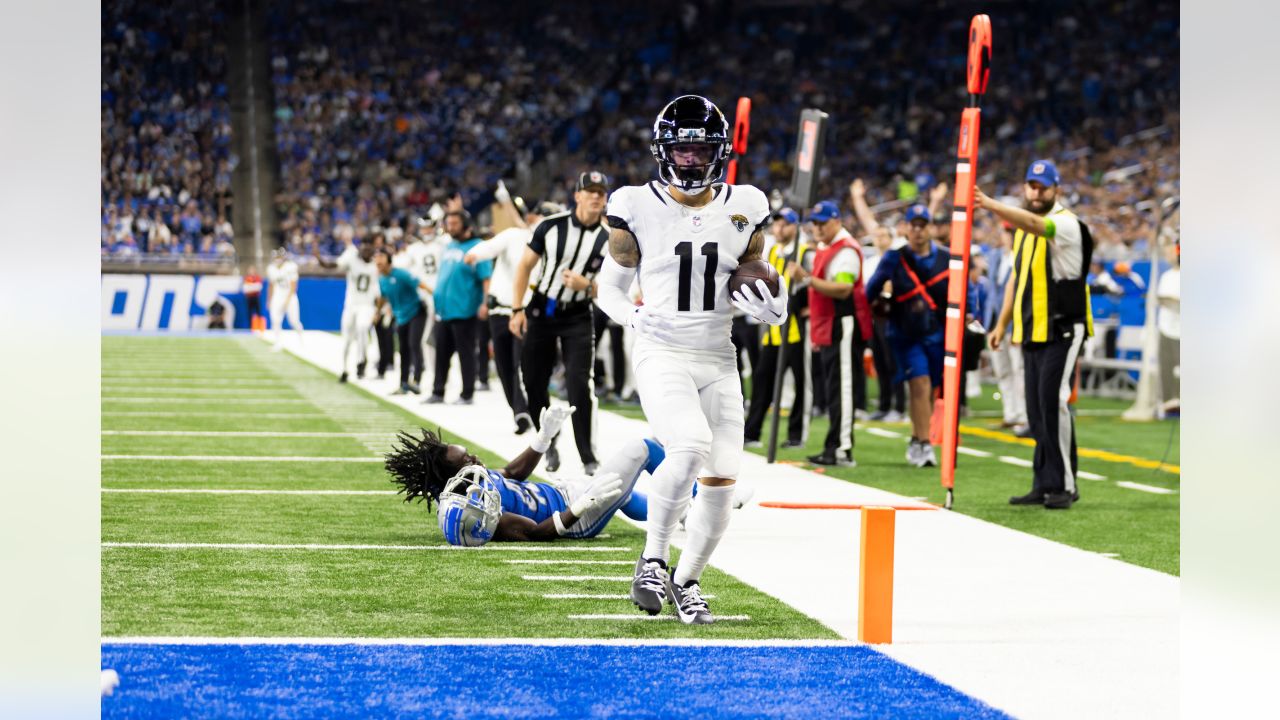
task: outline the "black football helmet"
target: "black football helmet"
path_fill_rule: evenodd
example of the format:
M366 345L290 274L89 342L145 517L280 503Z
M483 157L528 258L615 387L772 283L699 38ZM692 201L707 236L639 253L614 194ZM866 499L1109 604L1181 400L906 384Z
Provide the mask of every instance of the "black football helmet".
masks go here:
M687 193L697 193L708 187L721 176L732 151L732 140L725 117L715 104L703 97L695 95L684 95L673 100L663 108L654 123L651 151L659 166L659 175L662 180ZM674 150L678 145L682 151L682 160L678 163Z

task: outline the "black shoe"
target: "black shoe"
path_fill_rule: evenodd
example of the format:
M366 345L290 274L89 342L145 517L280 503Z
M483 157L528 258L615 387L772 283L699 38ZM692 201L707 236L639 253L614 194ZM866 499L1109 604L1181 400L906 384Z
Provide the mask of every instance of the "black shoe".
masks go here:
M888 411L880 410L870 415L868 419L871 421L883 421L888 414Z
M1044 500L1043 504L1046 509L1069 509L1075 501L1075 497L1074 493L1068 493L1064 491L1059 493L1048 493L1044 495Z
M385 379L385 371L379 371L376 376L376 379L381 380Z
M424 400L424 404L440 404L444 402L443 395L433 394Z
M828 454L824 453L807 457L807 461L813 464L827 466L856 467L856 462L850 457L839 458L833 454Z
M1014 505L1040 505L1044 504L1046 496L1043 492L1033 491L1025 495L1012 497L1009 498L1009 504Z
M520 435L532 429L533 425L531 417L528 413L520 413L516 415L515 420L516 425L515 432L516 435Z
M472 405L474 401L469 397L460 397L451 404L458 405Z
M357 379L362 379L364 378L367 365L367 360L366 362L362 362L357 365L357 371L356 375Z
M476 390L480 392L488 392L491 390L490 386L488 382L482 382L477 384Z
M804 442L798 441L789 440L780 445L784 449L789 449L800 448L804 447Z
M344 371L339 377L338 382L341 383L348 383L348 373Z
M411 393L417 395L421 394L421 391L419 385L412 383L406 385L406 390Z
M668 595L667 589L670 579L665 561L657 559L648 559L641 557L635 567L630 594L630 598L636 606L651 616L659 614Z
M560 459L558 450L555 446L551 446L545 454L546 466L546 472L556 472L560 466Z

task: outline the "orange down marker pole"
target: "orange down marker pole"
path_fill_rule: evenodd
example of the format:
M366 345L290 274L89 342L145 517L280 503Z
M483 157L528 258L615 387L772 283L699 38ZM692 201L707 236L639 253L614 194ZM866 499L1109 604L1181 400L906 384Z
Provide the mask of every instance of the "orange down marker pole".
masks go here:
M744 96L739 98L736 111L734 133L732 140L732 157L728 163L726 175L726 183L730 185L737 184L738 159L746 154L749 135L749 121L752 103L750 97Z
M859 588L858 641L871 644L887 644L892 642L895 509L887 507L864 507L861 511L860 564Z

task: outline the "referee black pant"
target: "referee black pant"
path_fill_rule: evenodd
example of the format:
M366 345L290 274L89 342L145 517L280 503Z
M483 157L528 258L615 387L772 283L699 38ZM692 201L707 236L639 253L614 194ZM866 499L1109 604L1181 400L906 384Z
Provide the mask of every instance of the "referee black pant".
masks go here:
M423 365L422 339L426 321L424 309L420 308L417 314L407 322L397 325L396 331L400 354L400 380L402 385L408 384L412 373L413 384L418 385L421 381Z
M494 354L494 361L506 399L515 416L529 411L520 370L523 342L510 332L509 325L511 316L507 314L495 314L491 312L488 319L488 325L492 339Z
M473 317L450 320L438 320L435 327L436 343L435 363L432 395L443 396L453 353L458 355L462 381L461 399L472 399L475 384L477 359L475 349L478 320Z
M764 345L760 347L757 366L752 369L751 399L744 430L744 437L747 442L760 440L765 420L772 406L779 354L784 356L784 373L790 371L795 389L794 400L788 420L787 441L794 444L803 443L808 419L808 388L806 380L807 372L805 360L805 335L802 331L799 341L788 343L784 349L777 345Z
M592 441L595 405L594 386L594 341L592 307L591 303L583 303L578 307L570 309L558 308L554 316L546 317L535 305L529 308L521 363L530 414L536 426L540 429L540 413L550 404L549 389L550 379L557 360L557 344L566 369L564 374L569 403L576 408L572 417L575 439L582 463L597 462Z
M856 327L855 319L852 315L834 318L832 334L832 344L818 350L825 378L825 397L829 427L824 443L823 455L840 459L842 455L851 459L854 446L854 434L855 386L856 382L855 363L861 363L866 345Z
M1078 323L1055 331L1056 337L1045 343L1030 342L1022 344L1028 421L1035 444L1033 464L1033 492L1047 493L1076 492L1077 459L1074 423L1069 406L1075 366L1086 334L1083 324Z
M374 323L374 330L379 352L379 357L377 365L377 372L380 379L386 371L394 365L395 339L395 327L393 318Z
M594 311L593 321L597 356L599 352L599 344L607 331L610 337L611 366L608 375L613 392L621 399L626 380L626 373L627 361L624 340L624 329L619 325L611 321L605 312L596 307ZM595 364L595 379L599 379L605 376L605 366L603 358L597 357Z

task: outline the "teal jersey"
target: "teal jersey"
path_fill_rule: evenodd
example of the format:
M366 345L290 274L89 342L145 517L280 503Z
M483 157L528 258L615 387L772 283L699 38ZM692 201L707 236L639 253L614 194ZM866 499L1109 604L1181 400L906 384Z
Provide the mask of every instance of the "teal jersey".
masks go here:
M439 273L433 296L436 314L444 321L476 317L484 298L482 282L491 276L493 263L488 260L477 262L473 267L462 262L465 254L481 242L477 237L462 241L451 240L442 250Z
M409 272L401 268L395 268L387 275L379 276L379 285L382 295L390 304L397 323L405 324L421 311L422 304L417 293L418 280Z

